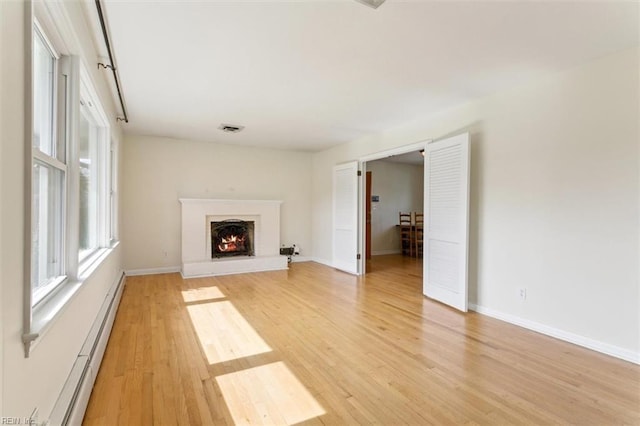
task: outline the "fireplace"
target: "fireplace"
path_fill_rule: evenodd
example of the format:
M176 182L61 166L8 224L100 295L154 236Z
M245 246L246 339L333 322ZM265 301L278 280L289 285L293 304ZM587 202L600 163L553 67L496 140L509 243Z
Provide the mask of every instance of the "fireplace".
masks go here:
M247 221L236 219L230 219L228 220L211 222L211 258L218 258L236 256L254 256L254 221Z
M262 271L287 270L287 257L279 255L280 239L280 208L283 201L275 200L240 200L206 199L190 199L180 198L181 210L182 259L181 270L183 277L188 278L207 276L215 276ZM217 231L211 223L216 222L226 223L243 221L251 222L250 237L245 240L243 256L238 254L237 247L234 256L218 253L214 239ZM222 249L230 247L222 245Z

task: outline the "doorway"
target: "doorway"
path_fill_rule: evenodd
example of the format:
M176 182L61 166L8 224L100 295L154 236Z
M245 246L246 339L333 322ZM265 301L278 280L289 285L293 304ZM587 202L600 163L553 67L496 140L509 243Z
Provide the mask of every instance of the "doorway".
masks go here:
M416 226L412 226L412 239L409 245L412 250L403 250L399 222L399 213L409 213L413 222L415 217L423 213L424 199L424 159L419 149L418 150L369 161L363 163L364 175L364 208L365 212L364 223L365 238L364 243L365 262L363 271L365 274L381 268L390 263L383 262L382 256L396 256L404 257L407 262L411 257L419 262L412 262L414 271L416 263L422 264L422 259L416 256L416 243L413 237ZM397 262L403 262L401 257Z
M423 162L424 194L423 206L425 217L423 276L423 294L466 313L468 306L469 191L470 185L470 133L463 133L433 142L422 142L363 157L357 160L335 165L333 169L333 267L357 275L365 274L365 250L366 230L365 192L362 172L366 172L368 162L414 151L424 150ZM372 240L374 235L372 222Z

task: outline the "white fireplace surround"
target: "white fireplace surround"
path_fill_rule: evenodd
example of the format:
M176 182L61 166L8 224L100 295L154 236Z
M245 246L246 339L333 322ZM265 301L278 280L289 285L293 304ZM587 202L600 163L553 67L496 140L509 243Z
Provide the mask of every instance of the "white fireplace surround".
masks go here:
M189 199L181 198L182 224L182 260L181 271L184 278L203 276L211 276L263 271L287 269L287 257L279 255L280 239L280 207L283 201L277 200L232 200L210 199ZM229 219L237 219L247 221L254 221L254 246L255 256L241 256L229 258L212 259L211 240L211 222L223 221Z

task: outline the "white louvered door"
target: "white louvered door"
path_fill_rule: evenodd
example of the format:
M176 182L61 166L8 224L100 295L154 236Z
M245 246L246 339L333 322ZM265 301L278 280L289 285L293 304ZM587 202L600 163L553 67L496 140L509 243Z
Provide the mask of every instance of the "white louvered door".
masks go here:
M462 311L466 312L468 304L468 234L469 212L469 164L470 160L469 149L469 135L467 133L428 144L425 157L425 205L423 281L423 291L425 295Z
M333 267L354 274L358 274L358 262L357 258L358 246L358 161L335 166L333 181Z

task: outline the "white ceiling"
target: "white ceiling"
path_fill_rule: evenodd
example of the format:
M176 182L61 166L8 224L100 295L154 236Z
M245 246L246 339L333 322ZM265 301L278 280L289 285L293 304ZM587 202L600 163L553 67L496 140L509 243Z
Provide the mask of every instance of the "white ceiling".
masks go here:
M638 44L638 2L575 2L413 1L387 0L377 11L352 0L317 1L127 1L103 0L130 121L124 125L126 134L144 134L223 143L315 151L389 129L441 110L554 71L565 69L606 54ZM245 125L243 132L229 135L217 129L221 123Z

